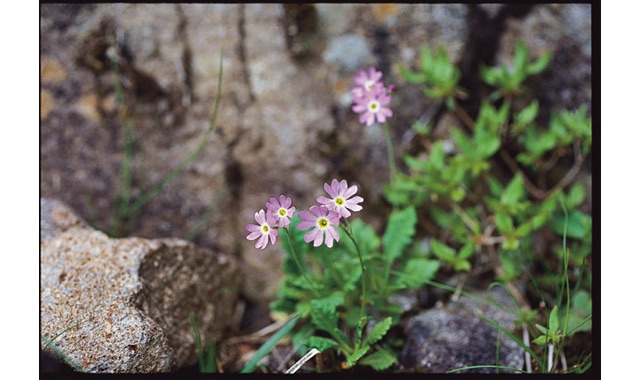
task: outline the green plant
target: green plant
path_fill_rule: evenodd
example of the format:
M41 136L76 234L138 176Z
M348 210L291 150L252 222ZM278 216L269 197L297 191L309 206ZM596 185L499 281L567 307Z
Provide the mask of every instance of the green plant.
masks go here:
M388 201L397 208L414 207L427 217L422 222L431 237L429 250L449 271L474 271L480 259L495 267L495 279L507 285L529 275L540 299L556 306L542 314L529 309L521 294L518 300L518 319L524 330L525 342L504 329L494 326L521 344L537 363L547 363L541 372L552 372L567 337L577 332L591 330L590 272L585 265L591 254L592 217L582 210L586 196L585 185L575 180L592 148L592 125L585 106L575 110L553 110L546 125L539 125L539 101L527 97L526 80L544 70L552 57L546 53L533 62L524 44L517 43L512 66L481 67L480 75L486 84L497 89L487 98L481 101L477 116L473 119L458 102L465 97L465 90L459 88L457 71L441 48L436 55L423 51L419 72L413 72L405 68L400 71L408 82L422 85L426 96L444 103L463 126L449 125L450 141L439 140L426 142L427 153L402 156L409 173L398 173L384 191ZM551 256L541 257L533 253L535 237L548 236ZM423 140L427 140L431 126L417 121L413 128ZM534 336L533 342L547 347L544 355L528 345L529 334ZM534 279L528 271L536 264L545 269L545 273ZM587 360L578 367L587 368L591 361ZM557 166L561 162L572 162L571 166ZM554 261L558 263L559 271L549 265ZM446 149L448 142L453 142L454 149ZM553 169L556 180L548 180ZM573 275L579 267L578 279ZM570 300L570 293L578 297ZM507 167L508 173L499 171Z
M199 367L201 373L218 373L217 359L216 357L217 349L216 342L214 341L209 342L203 350L200 332L193 311L189 311L189 318L193 333L198 357Z
M579 260L590 255L591 216L578 210L585 198L585 187L579 183L572 184L591 146L591 119L587 117L585 107L573 112L563 110L553 113L547 128L535 124L539 106L535 99L517 110L513 105L514 96L523 93L525 78L543 71L550 59L548 53L533 63L522 43L517 46L512 70L505 65L497 68L482 68L481 75L488 84L499 88L493 100L483 99L476 119L472 120L456 102L449 107L463 122L468 129L450 126L451 141L455 144L455 153L445 152L445 142L440 140L432 142L427 157L406 155L402 158L409 169L409 174L399 173L385 191L385 197L396 207L412 206L426 210L439 230L448 232L435 237L431 245L437 257L457 270L470 270L473 255L483 251L495 250L503 270L502 279L513 280L522 274L524 262L529 261L534 233L543 228L551 229L560 237L561 216L560 201L564 201L569 211L569 237L573 238L574 251L580 251ZM455 72L440 49L438 55L422 54L421 72L413 73L406 69L401 70L409 82L423 84L427 95L437 100L457 101L456 92L450 89L457 87L458 75L448 75L436 80L435 72ZM533 183L544 183L550 169L572 150L574 154L574 166L551 188L541 189ZM506 183L493 174L498 164L508 167L513 177ZM454 252L458 252L466 261L457 261ZM441 96L448 89L446 99ZM444 89L434 93L433 88Z

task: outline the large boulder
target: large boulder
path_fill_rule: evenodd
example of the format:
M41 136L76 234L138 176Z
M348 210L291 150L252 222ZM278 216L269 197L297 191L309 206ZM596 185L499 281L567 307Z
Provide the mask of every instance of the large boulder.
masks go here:
M209 341L221 339L231 324L239 287L237 263L235 259L179 239L150 239L136 238L112 239L104 233L93 229L60 201L41 198L40 261L40 310L41 332L45 338L52 339L62 332L53 342L70 359L86 372L164 372L196 361L195 346L188 312L194 312L203 340Z

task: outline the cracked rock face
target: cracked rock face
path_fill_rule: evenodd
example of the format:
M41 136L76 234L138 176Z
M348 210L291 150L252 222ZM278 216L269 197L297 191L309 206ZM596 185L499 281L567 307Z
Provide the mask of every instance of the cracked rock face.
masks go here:
M66 329L53 343L86 372L126 373L131 372L164 372L196 361L195 346L188 315L193 310L204 342L220 339L229 325L235 305L239 285L236 264L230 257L201 248L180 239L163 239L151 240L139 238L112 239L103 233L92 229L66 206L58 201L41 198L40 274L40 308L41 334L48 338L53 338Z

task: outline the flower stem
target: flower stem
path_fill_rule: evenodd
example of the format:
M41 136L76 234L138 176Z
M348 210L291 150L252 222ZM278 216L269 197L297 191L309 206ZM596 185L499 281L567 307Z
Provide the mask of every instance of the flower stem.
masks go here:
M357 243L357 242L351 233L349 229L341 225L339 226L345 231L347 235L353 243L357 251L360 262L362 272L361 279L362 296L361 301L361 305L360 320L365 314L366 295L365 288L365 271L366 271L361 252Z
M387 151L388 158L389 164L388 162L390 173L390 183L395 179L397 169L396 168L395 158L392 144L390 131L388 123L384 123L383 128L385 135Z
M286 233L289 246L291 250L291 253L301 273L306 280L309 284L311 290L316 296L317 294L316 287L313 282L309 277L308 271L305 270L305 268L300 261L296 254L294 246L292 243L290 232L287 227L283 227Z

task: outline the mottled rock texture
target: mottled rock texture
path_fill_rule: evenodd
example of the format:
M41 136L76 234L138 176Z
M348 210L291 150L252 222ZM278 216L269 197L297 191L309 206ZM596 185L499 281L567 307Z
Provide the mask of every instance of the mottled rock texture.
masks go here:
M455 369L469 366L496 365L496 348L499 344L499 365L519 369L524 369L524 350L515 342L481 319L478 315L482 315L513 333L515 316L500 308L463 295L459 300L440 307L430 309L411 318L406 324L405 332L407 339L399 361L405 368L423 370L428 373L442 373ZM513 302L502 288L494 288L493 294L483 293L475 296L494 301L507 308L514 308ZM493 367L460 371L479 373L496 373ZM505 369L500 372L513 372Z
M227 331L235 305L239 288L236 260L231 257L205 249L179 239L162 239L152 240L137 238L112 239L102 232L93 229L60 201L41 198L40 262L40 306L41 334L51 339L67 328L54 342L72 361L88 372L164 372L196 361L195 346L188 314L194 312L204 341L219 340Z
M384 72L386 83L395 83L391 129L397 156L407 149L411 134L410 125L434 105L417 86L407 84L399 74L399 65L417 68L421 48L443 45L453 60L468 64L469 72L477 72L478 65L500 63L510 59L517 40L523 39L535 58L547 49L557 56L542 78L530 84L531 94L542 98L542 115L559 106L574 107L591 99L591 6L587 4L495 5L407 4L41 4L41 194L70 204L82 217L97 226L108 228L123 155L122 116L127 116L135 124L134 197L153 184L189 154L201 139L213 109L221 53L224 72L221 109L215 133L198 159L187 170L142 209L129 234L147 238L186 237L200 245L239 258L248 274L242 286L247 297L264 300L273 296L278 285L282 253L278 246L259 251L246 241L244 227L271 196L290 195L298 209L308 208L322 192L322 184L336 177L358 185L364 199L362 217L380 228L389 210L382 197L382 186L389 180L383 128L360 126L350 108L349 92L354 65L374 65ZM119 57L127 108L117 105L115 81L108 52ZM358 47L357 54L349 54L351 45ZM481 50L496 45L484 57ZM445 130L450 121L440 121ZM110 48L110 39L118 45Z

